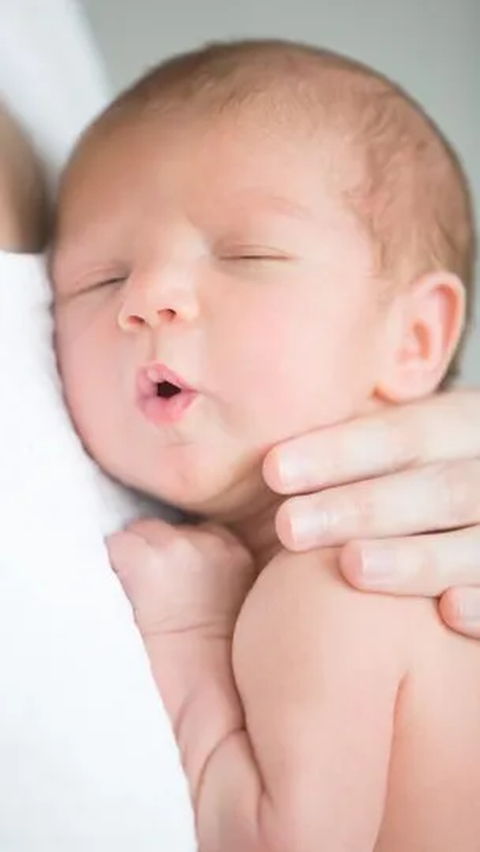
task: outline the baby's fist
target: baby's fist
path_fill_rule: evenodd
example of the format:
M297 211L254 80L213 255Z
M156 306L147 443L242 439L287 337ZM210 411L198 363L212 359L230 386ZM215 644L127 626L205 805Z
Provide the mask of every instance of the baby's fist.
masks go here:
M175 635L194 632L208 638L231 638L239 610L255 578L254 564L251 556L235 537L223 528L208 525L196 526L172 526L155 518L134 522L126 531L112 535L107 542L111 562L132 605L138 627L143 637Z

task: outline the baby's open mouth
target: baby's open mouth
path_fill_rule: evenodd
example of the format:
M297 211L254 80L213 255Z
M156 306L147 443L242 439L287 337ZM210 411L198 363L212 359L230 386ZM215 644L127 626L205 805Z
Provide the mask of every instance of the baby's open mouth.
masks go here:
M180 421L199 394L179 376L162 363L148 365L139 371L136 385L137 404L145 417L158 426L169 424Z
M169 381L164 380L160 382L156 383L156 396L165 399L169 399L173 397L182 392L182 388L176 385Z

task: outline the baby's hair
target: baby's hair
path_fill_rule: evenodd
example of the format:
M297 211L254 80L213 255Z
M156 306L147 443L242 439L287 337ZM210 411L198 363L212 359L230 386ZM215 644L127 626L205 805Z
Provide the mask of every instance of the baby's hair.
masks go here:
M350 157L351 169L338 176L344 198L372 239L376 255L378 273L394 285L406 284L430 271L450 271L462 280L467 296L467 327L471 315L475 268L475 222L468 182L457 154L422 107L398 85L359 62L327 50L282 40L248 40L213 44L164 61L118 97L91 129L114 129L118 121L163 116L260 108L259 115L288 125L295 121L335 141L336 149ZM448 371L443 387L456 376L460 350Z

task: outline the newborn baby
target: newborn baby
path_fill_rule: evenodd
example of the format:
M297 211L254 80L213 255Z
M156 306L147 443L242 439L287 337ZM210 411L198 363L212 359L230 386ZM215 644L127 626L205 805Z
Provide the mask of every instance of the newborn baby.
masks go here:
M431 601L360 597L337 579L335 550L288 555L279 545L273 522L279 499L265 487L260 464L269 448L290 436L432 393L448 376L461 336L474 268L474 225L466 180L454 152L422 110L400 89L366 67L325 51L281 42L249 42L212 47L165 62L118 99L83 136L63 177L52 260L59 360L71 413L87 449L114 478L230 530L187 528L176 531L151 521L112 541L112 558L128 583L129 565L143 566L159 596L147 592L138 619L150 649L155 674L176 731L191 784L201 850L404 852L479 852L480 649L445 630ZM229 558L217 564L208 548L218 535Z

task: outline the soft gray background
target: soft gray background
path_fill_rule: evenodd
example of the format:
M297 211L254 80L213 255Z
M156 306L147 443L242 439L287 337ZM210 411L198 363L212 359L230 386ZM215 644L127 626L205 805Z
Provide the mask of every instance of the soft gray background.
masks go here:
M419 99L448 135L461 154L472 182L478 211L480 207L480 32L480 0L322 0L173 0L81 0L105 60L114 91L123 87L148 67L170 54L213 39L249 36L277 36L301 39L342 51L369 63L397 80ZM476 322L467 352L463 374L466 381L480 384L480 306L476 305Z

